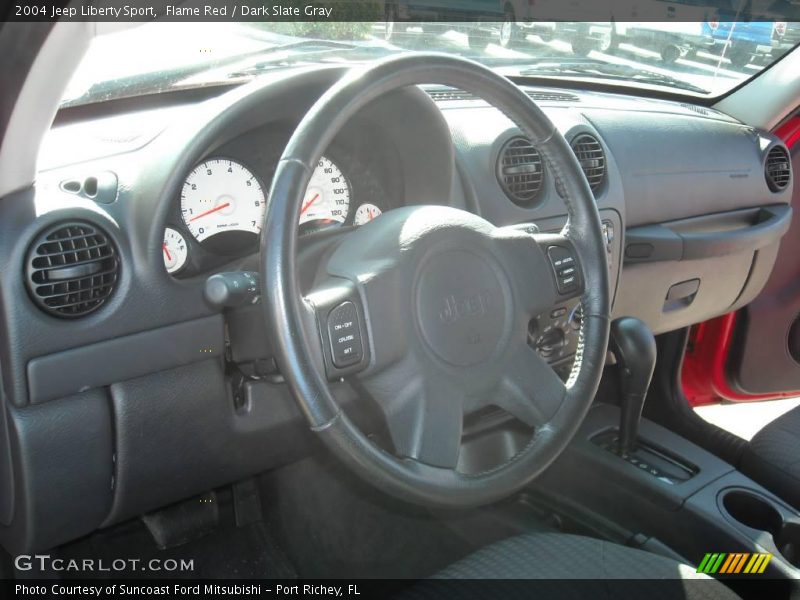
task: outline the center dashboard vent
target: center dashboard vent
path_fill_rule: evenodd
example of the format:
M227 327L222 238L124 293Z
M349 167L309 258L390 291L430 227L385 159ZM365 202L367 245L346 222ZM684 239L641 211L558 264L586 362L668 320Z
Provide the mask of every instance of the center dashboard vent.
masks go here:
M580 99L578 95L567 92L560 92L544 90L530 90L524 90L529 97L538 102L578 102ZM457 101L474 101L480 99L470 92L453 88L448 89L428 90L427 93L433 100L438 102Z
M431 90L426 93L436 102L457 101L468 101L477 100L478 98L471 93L453 88L454 89L440 90Z
M606 164L604 151L599 141L593 136L589 134L581 134L572 140L570 145L588 181L590 187L593 193L601 186L604 180L606 168Z
M498 181L506 194L515 204L526 207L530 206L536 201L542 186L544 178L544 167L540 153L527 138L515 137L505 143L499 154L496 168Z
M535 101L540 102L578 102L580 99L578 95L566 92L555 92L540 90L525 90L526 94Z
M765 166L765 176L767 184L770 190L774 192L778 192L784 190L789 184L791 176L790 158L787 149L783 146L777 145L770 149L767 155Z
M118 278L120 265L117 252L108 234L95 225L81 221L60 223L43 231L32 244L28 252L25 265L26 281L31 297L44 312L62 318L77 318L88 314L102 306L112 295Z

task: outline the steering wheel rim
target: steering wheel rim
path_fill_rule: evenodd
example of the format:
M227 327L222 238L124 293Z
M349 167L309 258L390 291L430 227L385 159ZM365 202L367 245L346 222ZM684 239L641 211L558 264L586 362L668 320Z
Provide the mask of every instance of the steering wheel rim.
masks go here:
M417 54L394 57L351 71L329 89L308 112L294 132L278 164L269 195L270 201L261 238L262 293L266 320L275 335L276 359L295 399L313 431L352 470L381 489L407 501L423 505L454 508L480 506L506 497L526 486L560 454L576 432L595 395L602 373L609 332L609 283L601 225L592 192L568 143L534 102L512 82L476 62L439 54ZM583 312L579 344L572 371L558 406L537 426L529 443L511 459L489 470L472 475L410 458L399 458L373 444L338 406L327 383L326 352L320 340L320 306L302 295L296 269L298 222L303 195L316 163L341 128L362 107L391 90L419 84L441 84L465 90L489 102L509 117L539 150L567 207L568 222L558 237L543 236L530 246L550 248L560 242L573 249L583 284L580 299ZM453 209L416 215L413 208L394 217L394 226L385 215L372 223L384 221L399 237L410 225L432 217L447 222L458 221L459 235L493 251L496 246L521 248L523 234L500 232L481 219ZM481 355L476 363L448 368L448 372L467 374L500 355ZM376 328L364 319L365 362L378 361L369 352ZM437 228L419 225L415 238L435 239ZM539 260L535 250L525 250L526 264ZM525 285L502 277L502 285ZM486 273L494 272L490 256ZM347 249L352 253L359 243L351 243ZM502 346L500 334L491 341ZM366 302L363 290L355 297Z

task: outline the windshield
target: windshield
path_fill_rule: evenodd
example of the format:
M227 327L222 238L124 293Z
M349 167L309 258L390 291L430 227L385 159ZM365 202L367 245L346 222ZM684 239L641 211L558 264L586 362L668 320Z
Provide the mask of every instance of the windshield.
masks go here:
M475 59L509 76L592 81L706 97L717 97L746 81L793 49L800 41L800 23L765 21L735 22L564 22L522 21L511 18L496 22L425 23L389 19L374 22L150 23L95 38L66 92L62 107L186 88L246 81L277 69L310 64L355 64L391 54L426 51L442 52Z

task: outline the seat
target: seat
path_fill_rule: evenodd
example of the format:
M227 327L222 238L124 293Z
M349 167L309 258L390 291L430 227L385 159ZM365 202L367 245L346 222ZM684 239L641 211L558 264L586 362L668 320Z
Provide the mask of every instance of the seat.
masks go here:
M748 476L796 508L800 509L800 405L771 422L757 433L748 444L741 461L740 470Z
M683 598L691 599L726 600L739 597L719 582L696 572L695 568L655 554L588 537L557 533L536 533L512 537L485 547L434 575L434 580L449 579L493 580L496 582L458 588L464 597L529 598L534 590L541 597L578 598L645 598L652 600ZM414 590L412 597L439 597L443 589L441 582L429 580ZM549 580L536 584L519 585L522 579Z

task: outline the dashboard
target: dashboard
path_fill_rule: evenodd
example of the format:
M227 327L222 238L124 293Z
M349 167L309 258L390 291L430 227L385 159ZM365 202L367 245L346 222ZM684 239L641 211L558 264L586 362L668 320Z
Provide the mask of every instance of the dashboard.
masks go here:
M0 365L7 419L0 464L0 539L11 552L50 547L139 514L304 456L310 450L305 426L272 357L273 332L266 329L258 304L225 311L208 303L203 293L208 278L231 271L259 271L258 243L275 168L292 131L323 92L345 72L340 67L302 68L265 75L254 83L203 99L80 117L54 126L42 149L36 186L3 199L0 209ZM571 145L593 191L604 230L615 316L638 315L660 334L731 311L749 302L764 285L790 217L791 174L783 145L777 138L708 108L680 102L587 90L525 87ZM373 102L345 127L324 152L298 211L300 282L313 282L324 257L353 230L394 209L415 204L441 204L473 212L495 225L545 232L561 230L567 223L566 209L550 167L513 124L495 109L459 90L428 85L398 90ZM529 341L559 372L568 368L577 347L580 312L569 302L534 318L529 325ZM368 432L376 427L364 402L347 380L334 384L338 400Z

